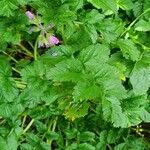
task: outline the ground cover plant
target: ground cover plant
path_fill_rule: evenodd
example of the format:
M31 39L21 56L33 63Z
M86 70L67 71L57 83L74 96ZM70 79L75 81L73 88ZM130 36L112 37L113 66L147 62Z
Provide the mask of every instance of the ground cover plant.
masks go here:
M101 150L146 150L150 149L150 0L1 0L0 3L0 150Z

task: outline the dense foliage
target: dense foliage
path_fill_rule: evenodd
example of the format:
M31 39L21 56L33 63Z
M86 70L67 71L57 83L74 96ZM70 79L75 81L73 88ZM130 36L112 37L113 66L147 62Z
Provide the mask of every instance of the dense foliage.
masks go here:
M150 149L150 81L150 0L0 0L0 104L0 150L49 150L51 149L64 150L146 150Z

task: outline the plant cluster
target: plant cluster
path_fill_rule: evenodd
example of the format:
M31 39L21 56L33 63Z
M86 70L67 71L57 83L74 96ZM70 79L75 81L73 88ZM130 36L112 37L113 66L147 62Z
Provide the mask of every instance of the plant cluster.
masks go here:
M0 90L0 149L5 150L97 150L146 150L150 149L150 64L150 0L0 0Z

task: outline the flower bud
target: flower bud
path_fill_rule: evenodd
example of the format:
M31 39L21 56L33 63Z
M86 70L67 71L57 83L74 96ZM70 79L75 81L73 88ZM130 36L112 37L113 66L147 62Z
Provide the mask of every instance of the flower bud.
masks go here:
M48 40L50 44L50 45L54 45L59 43L59 39L54 36L49 36Z
M30 11L26 11L26 13L25 13L30 20L32 20L34 18L34 14Z

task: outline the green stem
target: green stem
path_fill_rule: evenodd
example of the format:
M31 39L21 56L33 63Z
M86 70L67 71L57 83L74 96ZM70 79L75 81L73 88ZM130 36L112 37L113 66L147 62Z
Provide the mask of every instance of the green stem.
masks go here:
M20 80L20 81L15 79L14 77L14 80L16 84L17 88L21 89L25 89L26 85L26 83Z
M30 128L34 122L34 120L33 118L24 130L23 130L22 134L25 134Z
M139 45L145 50L150 50L150 47L148 47L143 44L134 38L134 37L130 35L130 37L135 43Z
M13 66L12 69L13 70L19 74L20 74L22 73L15 68Z
M37 54L38 54L37 50L38 42L38 37L37 39L34 46L34 59L36 62L37 58Z
M18 62L15 58L3 51L3 54L7 55L8 57L16 63L18 63Z
M50 131L54 132L56 128L58 117L56 117L53 122L53 127L52 124L50 122L49 131L51 127L52 126L52 130ZM47 140L47 142L50 146L52 142L52 140Z
M27 115L26 117L26 114L23 118L22 127L23 129L26 119Z
M29 41L28 44L29 42L29 44L32 48L33 50L34 48L33 44Z
M25 89L26 85L18 83L16 83L16 85L18 89L23 89L21 90Z
M53 123L52 131L54 132L57 124L58 117L56 117Z
M107 145L109 149L110 150L112 150L111 146L108 144Z
M147 9L141 14L132 22L131 23L121 35L122 37L127 31L131 30L130 29L140 18L141 17L145 14L150 11L150 8Z
M21 44L17 45L24 51L25 51L28 56L33 57L33 54L25 47Z

